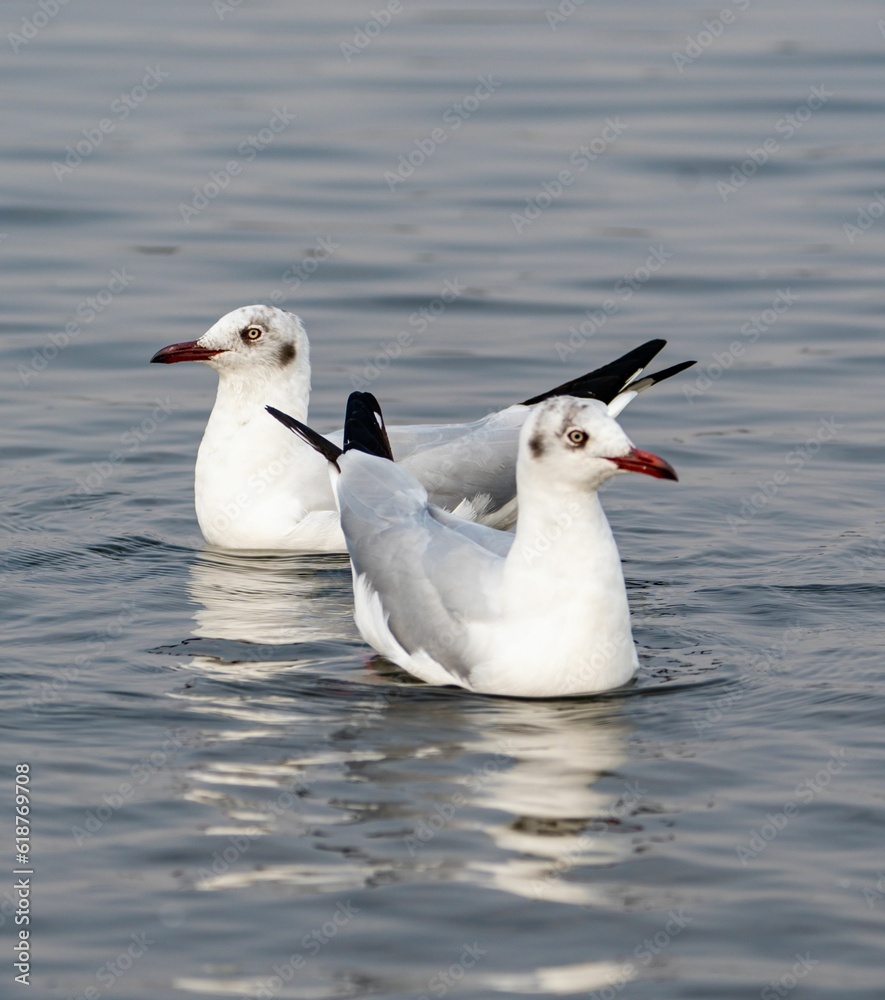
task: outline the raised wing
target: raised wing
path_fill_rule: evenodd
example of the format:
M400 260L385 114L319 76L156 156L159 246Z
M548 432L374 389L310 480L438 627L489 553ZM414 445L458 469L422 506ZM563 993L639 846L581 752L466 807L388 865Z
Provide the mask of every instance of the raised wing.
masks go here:
M529 412L528 406L516 405L471 423L388 428L395 459L420 480L427 490L432 503L449 510L454 510L465 500L469 501L479 515L500 511L514 499L516 490L515 470L520 430Z
M532 406L552 396L570 395L600 399L608 405L610 416L617 416L639 392L694 365L693 361L683 362L651 375L643 375L644 369L666 344L665 340L654 338L606 365L573 379L528 400L470 423L396 427L388 429L394 457L414 474L426 487L432 502L448 510L454 510L499 528L511 527L516 517L516 493L515 470L520 430Z

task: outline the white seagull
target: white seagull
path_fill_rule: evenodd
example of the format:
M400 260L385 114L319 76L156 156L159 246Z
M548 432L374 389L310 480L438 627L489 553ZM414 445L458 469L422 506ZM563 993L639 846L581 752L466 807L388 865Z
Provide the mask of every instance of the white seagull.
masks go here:
M638 665L619 554L596 490L622 469L675 481L676 473L665 460L635 448L601 401L558 396L533 407L520 432L516 468L519 511L515 534L466 521L433 504L416 476L393 460L378 402L370 393L353 393L348 402L343 449L272 406L267 410L326 459L352 566L356 623L363 638L377 651L426 683L458 686L486 694L539 698L592 694L621 686L633 676Z
M299 317L269 305L251 305L227 313L198 340L166 346L154 355L151 362L203 361L215 369L219 377L217 396L198 452L195 473L195 508L201 530L208 544L225 549L258 550L342 551L346 550L323 458L297 438L266 419L266 403L307 422L310 387L309 340ZM638 392L694 364L691 360L645 377L642 370L667 342L659 339L650 341L609 364L533 398L469 423L391 427L390 438L395 458L419 479L435 504L470 520L500 528L511 528L516 518L515 469L519 431L534 406L546 398L565 394L601 399L615 417ZM341 431L328 437L341 444Z

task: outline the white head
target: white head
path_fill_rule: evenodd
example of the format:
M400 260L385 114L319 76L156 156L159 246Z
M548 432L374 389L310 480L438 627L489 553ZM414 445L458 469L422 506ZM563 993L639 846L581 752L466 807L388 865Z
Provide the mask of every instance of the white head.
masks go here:
M298 316L271 306L253 305L235 309L224 316L196 341L173 344L158 351L150 361L158 363L173 363L181 361L204 361L216 370L221 378L233 376L252 382L264 382L290 378L298 375L310 377L309 344L305 330Z
M520 437L518 475L521 480L528 476L532 481L566 489L595 490L619 471L641 472L657 478L677 479L676 473L667 462L654 455L636 449L614 418L608 415L606 405L599 400L557 396L536 405L523 426Z

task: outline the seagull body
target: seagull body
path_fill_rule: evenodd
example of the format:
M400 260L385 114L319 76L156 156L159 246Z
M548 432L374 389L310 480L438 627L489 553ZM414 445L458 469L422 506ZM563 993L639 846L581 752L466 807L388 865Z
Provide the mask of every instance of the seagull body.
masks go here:
M153 362L203 361L215 369L219 377L218 393L198 453L195 472L195 507L200 528L208 544L221 548L261 550L345 551L345 543L323 458L299 438L268 422L264 407L269 404L303 422L307 420L310 389L309 341L299 317L274 307L257 305L238 308L224 316L197 341L171 345L154 354ZM642 370L666 343L656 339L597 370L538 396L470 423L391 427L389 437L396 461L414 474L428 491L433 503L466 519L504 529L512 527L516 518L516 457L520 431L531 411L545 398L566 393L603 399L613 417L641 390L694 364L688 361L654 375L642 376ZM340 446L340 432L327 436Z
M592 694L626 684L638 666L619 554L596 490L618 471L639 471L660 478L676 479L673 469L660 458L635 448L601 401L559 396L533 406L520 429L516 467L519 515L514 533L466 521L432 503L419 479L392 458L377 402L369 393L354 393L349 400L343 450L276 408L267 407L274 417L325 456L352 565L356 623L364 639L377 651L426 683L458 686L482 693L533 698Z

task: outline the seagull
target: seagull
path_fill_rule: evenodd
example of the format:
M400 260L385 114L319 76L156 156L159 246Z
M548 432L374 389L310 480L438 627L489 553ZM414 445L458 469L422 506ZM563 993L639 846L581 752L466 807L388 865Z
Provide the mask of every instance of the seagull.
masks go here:
M394 462L380 407L371 393L355 392L349 397L342 448L271 405L266 409L326 460L352 567L356 625L368 645L419 679L433 685L453 685L486 694L531 698L546 698L593 694L627 684L638 667L621 564L616 544L597 494L600 485L622 470L676 481L676 473L664 459L635 447L601 401L558 395L533 407L520 429L516 472L519 512L515 533L464 520L431 502L426 489L408 469Z
M346 551L324 460L314 450L276 424L269 424L263 407L271 405L307 422L311 374L308 337L298 316L265 304L237 308L217 321L199 340L165 346L151 358L152 363L205 362L219 374L217 396L198 452L195 471L195 509L202 534L211 547L236 550ZM695 364L690 360L649 376L641 372L667 342L656 338L611 363L539 395L469 423L390 427L389 435L396 461L412 472L427 489L434 504L470 520L504 529L512 527L516 518L515 466L520 429L534 407L545 399L565 394L602 399L614 417L642 390ZM328 437L340 446L341 431Z

